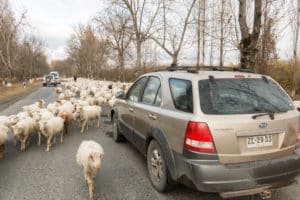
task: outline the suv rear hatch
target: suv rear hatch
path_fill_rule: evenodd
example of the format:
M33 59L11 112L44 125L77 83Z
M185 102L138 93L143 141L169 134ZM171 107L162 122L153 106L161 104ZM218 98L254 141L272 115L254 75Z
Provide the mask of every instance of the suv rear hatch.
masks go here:
M294 151L296 142L298 135L298 113L295 109L291 100L288 96L278 84L272 80L262 76L262 78L243 78L243 77L218 79L211 76L209 79L199 80L200 102L201 109L205 116L205 121L209 127L219 159L220 163L237 163L270 159L288 155L291 155Z

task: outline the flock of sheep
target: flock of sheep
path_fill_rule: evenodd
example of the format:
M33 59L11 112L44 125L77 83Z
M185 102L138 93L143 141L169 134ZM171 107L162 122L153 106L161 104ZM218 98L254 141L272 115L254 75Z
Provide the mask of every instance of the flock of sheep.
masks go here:
M0 116L0 160L4 155L4 148L8 139L9 129L13 137L15 146L20 142L20 151L25 151L29 144L31 138L36 134L38 137L37 145L41 145L43 136L47 140L46 151L50 151L51 146L56 142L56 137L60 137L61 144L68 133L68 128L71 123L78 123L81 127L81 133L87 133L89 122L96 123L98 128L100 127L100 119L103 106L113 107L115 99L115 93L121 90L126 91L130 85L129 83L119 83L103 81L97 81L84 79L80 79L76 82L71 81L71 79L67 79L60 87L54 88L58 96L56 101L45 105L45 101L41 99L33 104L22 107L22 111L14 115L8 116ZM85 179L89 189L89 199L93 199L94 182L93 180L100 166L104 153L103 149L100 144L93 141L83 141L80 145L76 155L76 161L83 169Z

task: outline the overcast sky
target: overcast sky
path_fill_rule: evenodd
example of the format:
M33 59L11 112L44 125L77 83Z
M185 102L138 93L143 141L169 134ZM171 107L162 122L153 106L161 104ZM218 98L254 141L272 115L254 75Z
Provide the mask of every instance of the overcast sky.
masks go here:
M49 60L56 59L61 59L65 57L65 52L66 44L72 32L72 27L80 23L84 24L90 20L103 6L101 3L101 0L9 0L13 10L19 13L23 10L27 10L27 23L31 25L30 31L35 35L42 40L46 48L47 55L49 56Z
M49 61L56 59L62 59L66 57L65 51L67 42L73 30L72 27L80 23L83 24L87 23L96 13L102 10L104 6L103 4L104 0L9 0L10 3L15 13L21 13L23 9L27 10L27 23L32 26L28 29L29 34L32 34L41 39L46 49L47 56ZM292 47L291 33L289 28L286 28L281 34L281 38L278 38L277 48L280 58L287 59L292 55ZM193 60L195 56L194 49L189 48L182 51L181 57L186 57L182 60ZM238 61L237 50L236 53L230 53L225 55L226 60L225 64L232 63L237 63ZM287 22L284 19L280 27L280 28L285 26ZM167 55L167 59L170 60L170 59Z

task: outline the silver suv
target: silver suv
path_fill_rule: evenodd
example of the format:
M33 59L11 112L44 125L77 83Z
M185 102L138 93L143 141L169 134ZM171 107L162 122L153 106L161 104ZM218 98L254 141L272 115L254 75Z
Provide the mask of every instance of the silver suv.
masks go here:
M293 183L300 170L300 143L299 114L287 93L271 77L231 68L204 68L198 71L190 68L173 68L166 71L148 73L138 78L125 95L118 93L117 100L111 112L113 123L113 139L118 142L125 138L134 144L147 158L147 164L151 182L154 188L162 192L166 191L175 182L180 182L186 185L196 187L199 191L219 193L223 198L251 195L259 193L265 199L270 198L272 189L289 185Z

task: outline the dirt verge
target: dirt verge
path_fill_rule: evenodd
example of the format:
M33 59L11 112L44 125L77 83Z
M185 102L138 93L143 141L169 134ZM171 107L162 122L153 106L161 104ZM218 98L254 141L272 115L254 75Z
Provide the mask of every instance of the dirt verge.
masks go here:
M40 82L34 82L36 83L28 84L25 89L20 82L20 84L15 84L14 86L10 87L0 87L0 112L11 105L25 97L36 90L40 87L42 83Z

